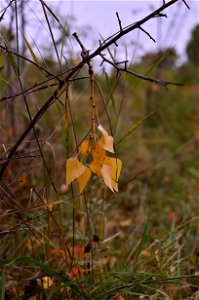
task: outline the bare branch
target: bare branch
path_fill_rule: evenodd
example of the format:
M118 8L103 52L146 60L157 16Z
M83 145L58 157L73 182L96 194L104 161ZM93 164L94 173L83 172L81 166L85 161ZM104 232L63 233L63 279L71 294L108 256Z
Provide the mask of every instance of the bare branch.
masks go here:
M49 75L52 76L52 77L57 79L60 81L59 77L58 79L57 77L57 76L53 74L46 69L40 65L36 63L28 58L17 53L1 45L0 44L0 48L8 54L11 54L17 57L27 61L28 62L35 66L41 70L45 72Z
M167 18L167 15L162 13L159 13L159 15L158 13L156 17L163 17Z
M155 39L149 34L150 33L145 30L140 26L139 29L143 31L148 37L156 43Z
M134 30L140 28L143 24L152 19L158 16L162 11L176 3L181 0L172 0L163 5L159 8L144 18L139 21L128 26L123 28L122 32L120 31L111 36L92 53L82 60L81 62L68 72L64 79L65 80L60 81L57 89L53 93L46 101L40 109L35 115L32 119L27 127L13 147L9 154L7 158L8 159L2 166L0 172L0 180L3 176L5 171L8 166L10 161L14 155L20 145L38 121L43 115L50 106L56 101L58 96L62 93L65 88L65 86L75 75L82 68L84 64L88 63L95 57L101 54L105 50L111 45L117 42L121 37ZM161 82L161 84L174 84L172 83L167 83Z
M131 70L127 69L127 61L122 62L114 63L111 61L107 59L103 56L101 56L103 60L103 62L106 62L113 66L117 71L118 72L120 71L125 72L132 75L137 77L143 80L155 83L161 85L165 86L170 85L182 86L183 84L178 82L174 82L162 80L161 79L153 78L146 76L140 74ZM120 64L123 63L125 64L124 68L118 67L118 64Z
M79 38L76 32L75 32L72 34L80 46L83 52L85 49L86 49Z
M120 20L118 12L116 12L116 15L118 20L120 31L121 32L123 32L122 23L121 25L121 20Z
M184 0L182 0L186 7L190 10L190 8L186 1Z

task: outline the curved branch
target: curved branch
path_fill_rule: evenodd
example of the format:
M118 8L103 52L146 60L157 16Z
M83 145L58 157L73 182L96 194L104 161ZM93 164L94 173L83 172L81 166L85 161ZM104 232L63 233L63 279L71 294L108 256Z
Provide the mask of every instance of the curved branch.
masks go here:
M168 85L182 86L183 84L184 83L168 81L156 78L149 77L138 73L131 70L127 69L126 65L127 63L126 61L117 63L118 62L114 63L113 62L107 59L102 55L100 55L102 58L104 63L105 62L106 62L113 66L117 71L117 72L122 71L137 77L143 80L151 82L165 86ZM125 66L124 68L118 67L118 63L119 64L124 62Z
M161 15L160 13L164 10L180 0L172 0L167 3L163 5L158 9L139 21L135 23L131 24L123 29L123 30L118 32L103 42L94 52L82 59L82 61L72 69L69 72L64 79L59 82L59 86L47 100L36 114L28 126L19 138L13 147L8 156L6 162L2 166L0 170L0 180L1 180L5 171L8 166L10 161L20 145L38 121L46 111L56 100L60 91L61 91L72 77L81 69L83 65L87 64L92 59L97 56L103 54L101 53L111 45L116 43L121 37L134 30L140 28L141 24L142 25L151 19L155 18Z

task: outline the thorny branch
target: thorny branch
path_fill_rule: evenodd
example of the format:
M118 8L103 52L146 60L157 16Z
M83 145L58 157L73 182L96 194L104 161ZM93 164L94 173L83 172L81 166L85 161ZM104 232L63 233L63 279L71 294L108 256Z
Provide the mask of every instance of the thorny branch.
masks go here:
M52 95L48 98L40 109L35 115L32 119L27 127L13 147L7 157L7 159L0 169L0 180L1 180L7 167L8 167L9 163L20 145L39 120L47 110L57 99L60 95L64 92L65 86L69 81L69 80L73 79L76 74L82 67L90 61L97 56L102 55L103 51L113 44L115 44L122 37L128 33L136 29L140 29L143 24L154 18L164 16L161 12L167 8L180 1L180 0L172 0L167 3L163 3L163 5L153 12L144 18L137 22L133 23L126 27L120 29L120 31L111 36L102 43L101 42L98 48L94 52L83 57L81 62L68 72L63 80L60 80L59 85ZM151 81L145 77L139 74L134 73L133 75L143 79ZM157 82L157 83L165 85L168 84L172 84L162 81ZM182 0L184 4L189 8L185 0ZM120 27L121 27L120 21L119 23Z
M106 57L102 54L100 55L102 58L102 63L105 62L106 62L113 66L117 71L117 72L122 71L137 77L143 80L151 82L165 86L168 85L173 85L180 86L184 85L182 83L167 81L155 78L150 78L152 77L145 76L133 71L128 69L127 66L127 61L117 62L115 63L105 58ZM124 64L124 67L118 67L118 64Z

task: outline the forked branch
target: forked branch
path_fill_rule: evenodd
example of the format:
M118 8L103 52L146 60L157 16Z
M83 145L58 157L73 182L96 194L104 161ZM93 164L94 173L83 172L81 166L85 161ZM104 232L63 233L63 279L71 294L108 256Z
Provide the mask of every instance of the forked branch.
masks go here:
M142 28L143 31L142 25L154 18L165 16L167 16L161 13L167 8L180 1L183 1L185 5L189 8L185 0L172 0L167 3L163 2L163 5L156 10L151 13L147 16L139 21L129 25L129 26L123 28L118 14L118 20L120 29L118 32L111 36L102 43L101 42L98 48L92 53L82 57L82 61L67 73L64 79L59 81L59 85L53 93L45 102L32 119L27 127L13 147L6 158L6 161L2 165L0 171L0 181L3 176L5 171L13 157L18 148L29 133L33 129L35 125L43 115L48 109L64 91L65 87L70 81L74 79L74 77L85 64L89 64L90 61L97 56L101 56L106 49L113 44L116 44L119 39L133 30ZM125 67L124 71L131 73L133 75L145 80L152 81L154 82L155 79L150 79L142 75L130 71ZM164 85L169 84L177 84L173 83L162 81L157 82L156 79L156 83Z

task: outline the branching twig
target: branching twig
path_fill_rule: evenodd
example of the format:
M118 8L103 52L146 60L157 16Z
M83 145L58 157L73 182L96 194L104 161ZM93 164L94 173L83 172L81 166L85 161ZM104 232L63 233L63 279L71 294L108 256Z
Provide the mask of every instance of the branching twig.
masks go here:
M155 39L150 35L150 33L145 30L140 26L139 29L143 31L148 37L156 43Z
M120 31L110 37L101 44L94 52L82 59L82 61L72 69L70 70L63 80L59 82L59 86L53 93L46 101L40 109L35 115L32 119L30 123L22 134L19 138L15 145L14 145L7 158L8 159L2 166L0 172L0 179L2 178L5 171L9 164L10 159L12 158L20 145L38 121L43 115L46 111L56 100L59 95L65 87L68 82L83 66L85 64L91 61L95 57L102 54L104 50L108 49L111 45L116 43L119 39L128 33L136 29L140 28L143 24L152 19L158 16L164 10L180 0L172 0L163 5L159 8L144 18L139 21L128 26L123 28L122 32ZM136 74L132 74L138 77L144 79L144 76ZM167 83L163 81L162 84L164 85ZM171 84L170 82L166 84ZM174 84L176 83L171 83Z
M1 48L4 52L5 50L5 53L14 55L15 56L21 59L25 60L38 68L54 78L59 80L60 82L60 79L58 78L59 77L53 74L49 71L40 65L36 63L30 59L11 50L1 45L0 46L0 50Z
M122 24L120 19L119 16L118 12L116 12L116 15L118 20L120 31L121 32L123 32Z
M117 72L122 71L137 77L143 80L151 82L165 86L168 85L175 85L180 86L184 85L182 83L167 81L159 79L146 76L140 74L131 70L127 69L127 65L126 67L127 61L124 61L125 65L124 68L118 67L118 64L122 62L117 63L113 63L113 62L104 57L104 55L100 55L102 58L103 62L106 62L113 66L117 71Z
M190 8L186 1L184 0L182 0L186 7L190 10Z

